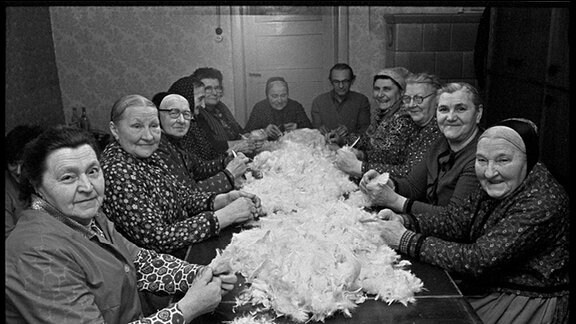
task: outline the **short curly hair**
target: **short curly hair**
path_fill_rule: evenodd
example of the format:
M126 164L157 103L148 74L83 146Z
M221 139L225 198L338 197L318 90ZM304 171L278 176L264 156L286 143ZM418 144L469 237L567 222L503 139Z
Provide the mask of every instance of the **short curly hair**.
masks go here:
M191 76L196 78L200 80L205 79L217 79L221 85L223 81L223 76L221 72L217 69L210 67L203 67L195 70Z
M24 201L29 201L31 195L35 192L35 188L41 183L43 175L47 168L46 162L49 155L56 150L64 148L77 148L85 144L90 145L98 158L100 155L100 149L93 135L83 129L62 125L57 125L47 129L28 145L24 148L20 194L20 198Z

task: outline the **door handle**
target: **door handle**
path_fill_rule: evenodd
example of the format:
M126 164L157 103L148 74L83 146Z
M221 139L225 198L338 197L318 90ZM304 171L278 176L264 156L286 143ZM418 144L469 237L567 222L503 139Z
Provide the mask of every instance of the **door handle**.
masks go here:
M260 77L262 76L261 73L254 73L252 72L248 74L249 76L254 77Z

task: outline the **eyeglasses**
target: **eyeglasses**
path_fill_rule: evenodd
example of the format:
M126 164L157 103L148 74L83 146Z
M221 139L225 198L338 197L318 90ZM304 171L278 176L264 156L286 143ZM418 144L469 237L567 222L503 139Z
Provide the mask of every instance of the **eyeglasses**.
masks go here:
M158 109L159 111L163 111L168 112L169 116L174 119L176 119L180 117L181 114L183 116L185 120L191 120L192 118L192 113L189 111L181 111L177 109Z
M409 103L413 100L415 104L421 104L424 100L424 99L429 97L435 93L431 93L423 97L419 95L416 95L412 97L407 95L402 96L401 99L404 104L411 104Z
M347 86L348 85L351 83L351 80L345 79L347 80L331 80L331 83L336 86L343 85Z
M205 88L205 92L210 93L221 93L223 91L223 87L221 86L206 86Z

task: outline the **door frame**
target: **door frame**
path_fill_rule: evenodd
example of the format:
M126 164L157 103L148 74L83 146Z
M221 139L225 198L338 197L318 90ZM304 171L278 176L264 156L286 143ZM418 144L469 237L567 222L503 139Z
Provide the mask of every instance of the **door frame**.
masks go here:
M231 15L231 35L232 57L233 75L234 97L234 115L241 126L244 126L249 117L248 112L246 91L247 77L245 62L243 19L244 15L248 12L248 6L232 6L230 11ZM335 16L333 30L335 31L334 40L334 46L335 50L334 57L334 62L339 62L348 63L349 56L348 27L348 8L339 6L337 7L332 7L332 12Z

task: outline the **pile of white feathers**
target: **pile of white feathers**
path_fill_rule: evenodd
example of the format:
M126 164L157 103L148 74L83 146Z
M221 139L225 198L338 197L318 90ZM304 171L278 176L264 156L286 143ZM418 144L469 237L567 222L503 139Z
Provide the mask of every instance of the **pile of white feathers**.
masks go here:
M246 281L245 289L236 299L237 306L250 304L256 312L273 313L278 317L285 316L296 322L321 321L339 311L350 318L355 307L370 295L387 303L399 302L405 305L415 301L414 294L422 289L423 282L407 269L410 264L384 243L370 222L359 221L375 217L362 209L369 202L350 179L333 165L335 153L327 148L323 137L318 130L300 129L284 135L271 151L265 151L256 156L250 166L260 174L261 178L257 179L249 175L242 190L258 195L267 214L255 223L255 227L243 231L234 235L230 244L211 263L228 262L233 270L242 274ZM253 314L236 318L233 324L272 323Z

